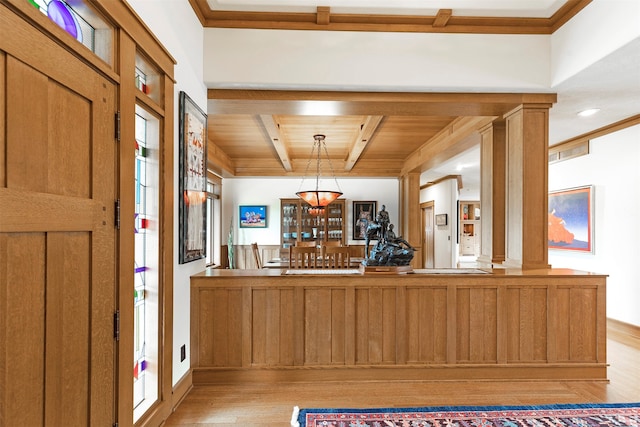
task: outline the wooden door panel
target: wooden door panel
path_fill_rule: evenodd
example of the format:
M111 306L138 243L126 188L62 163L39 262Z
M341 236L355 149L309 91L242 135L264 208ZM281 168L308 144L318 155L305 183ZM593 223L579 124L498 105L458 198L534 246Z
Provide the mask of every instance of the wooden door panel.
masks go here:
M48 78L34 69L8 55L7 60L7 150L6 174L7 178L7 188L40 192L47 192L47 142Z
M49 130L49 143L47 149L49 167L47 179L48 183L48 193L85 198L91 198L92 192L91 168L92 164L91 153L92 149L91 138L91 115L92 105L88 100L64 87L58 84L53 83L49 85L48 96L48 122L52 124ZM55 126L62 123L73 124L73 126Z
M44 389L32 385L41 384L44 375L45 333L44 315L45 310L45 257L46 237L45 233L0 233L0 349L0 405L0 426L36 426L43 425Z
M91 159L91 137L90 120L91 104L86 98L61 85L27 65L9 57L7 64L7 74L12 80L7 92L9 100L18 98L37 102L14 102L8 110L7 159L7 188L25 190L80 197L90 197L91 183L90 175Z
M115 367L116 345L113 335L113 315L116 305L114 202L116 177L114 129L115 87L83 62L13 15L1 13L0 26L11 25L14 31L0 31L0 109L7 121L0 121L1 174L0 187L0 344L9 351L0 356L0 425L111 425L115 422L116 375Z
M47 237L47 268L45 285L46 305L46 340L45 393L47 397L45 409L45 415L48 425L82 425L87 422L89 411L87 399L76 400L78 396L87 396L89 389L89 379L86 374L90 367L89 361L91 344L90 293L91 289L86 285L90 283L90 232L48 232Z

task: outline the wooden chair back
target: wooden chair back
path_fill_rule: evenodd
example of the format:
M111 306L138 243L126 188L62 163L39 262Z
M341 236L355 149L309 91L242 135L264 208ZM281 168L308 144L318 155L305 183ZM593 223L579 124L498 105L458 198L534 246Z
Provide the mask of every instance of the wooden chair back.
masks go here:
M220 264L220 268L224 269L228 269L230 266L229 267L228 250L228 245L221 245Z
M295 246L300 247L315 247L317 246L315 241L296 241Z
M308 268L317 268L317 250L315 246L311 247L305 246L291 246L289 256L289 268L293 269Z
M320 245L325 246L342 246L342 242L339 240L328 240L330 241L325 241Z
M343 269L350 268L350 251L348 246L322 246L322 257L323 267L328 268L338 268Z
M257 243L251 243L251 247L256 267L257 268L259 269L263 268L262 258L258 247Z

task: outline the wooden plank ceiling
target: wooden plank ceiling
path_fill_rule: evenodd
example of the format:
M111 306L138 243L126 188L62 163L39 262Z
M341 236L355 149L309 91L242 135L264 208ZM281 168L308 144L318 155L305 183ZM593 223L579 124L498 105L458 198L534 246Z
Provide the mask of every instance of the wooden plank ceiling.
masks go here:
M406 158L453 120L453 116L370 116L360 115L340 116L250 115L233 114L229 115L208 115L208 142L215 145L233 160L232 174L238 176L277 176L306 174L310 158L315 134L325 134L327 151L332 165L323 162L326 157L322 152L322 170L332 167L336 175L383 176L398 176ZM311 163L311 172L315 171L315 163Z
M470 148L468 137L497 117L524 103L553 104L556 100L555 94L471 94L318 92L209 89L208 94L208 147L209 169L222 176L306 176L315 134L324 134L330 165L326 162L321 165L323 172L331 166L336 176L381 177L398 177L408 172L423 171L446 159ZM310 106L331 104L341 114L317 115L304 113ZM315 174L315 164L311 164L311 174Z

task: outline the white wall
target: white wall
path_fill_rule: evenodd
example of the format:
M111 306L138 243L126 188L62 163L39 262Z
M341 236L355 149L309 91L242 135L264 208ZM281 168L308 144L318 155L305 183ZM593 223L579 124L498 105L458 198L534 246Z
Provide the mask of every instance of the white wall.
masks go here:
M185 91L198 106L205 111L207 106L207 93L203 81L203 29L188 1L162 0L127 0L132 7L177 62L174 71L176 83L174 89L174 180L173 185L174 189L179 188L178 181L178 112L179 91ZM177 200L174 204L173 249L174 255L174 269L173 284L174 288L173 361L173 384L175 385L188 370L190 365L190 276L205 269L205 260L198 260L183 265L178 264L178 231L179 208ZM186 359L180 362L180 348L182 344L186 346Z
M434 230L434 268L455 268L457 264L459 250L457 240L457 214L458 184L456 179L448 179L437 184L426 188L420 191L420 203L434 201L434 216L440 214L448 214L447 226L436 226Z
M433 91L511 91L515 88L531 92L547 90L550 86L550 35L511 35L359 32L355 31L310 31L207 28L205 34L204 78L207 86L219 88L289 88L350 90Z
M553 34L551 41L551 64L552 86L555 86L640 36L640 0L595 0Z
M296 198L295 193L300 190L300 184L303 178L231 178L223 180L222 226L225 242L232 217L234 230L234 244L247 245L253 242L263 245L280 245L280 198ZM376 201L378 210L384 203L390 215L390 221L399 229L399 181L395 178L374 178L368 179L338 178L338 184L343 194L342 198L346 199L347 223L347 236L352 237L352 201ZM238 229L238 205L267 205L268 227L264 229ZM348 244L363 244L363 241L354 241L349 238Z
M352 31L309 31L208 28L204 30L204 80L208 87L226 88L315 89L394 91L508 91L545 92L624 45L640 36L640 0L595 0L552 35L520 35L356 32Z
M549 191L589 185L594 185L594 253L578 253L549 249L549 261L554 268L570 268L607 274L607 316L628 323L640 326L640 272L638 265L640 234L640 188L640 125L638 125L591 141L589 155L549 165Z

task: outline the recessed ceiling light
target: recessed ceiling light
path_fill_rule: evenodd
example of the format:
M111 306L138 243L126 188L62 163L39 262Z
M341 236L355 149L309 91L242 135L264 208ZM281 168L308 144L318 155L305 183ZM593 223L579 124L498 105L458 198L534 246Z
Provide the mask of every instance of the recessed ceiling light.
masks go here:
M582 117L587 117L595 114L601 110L598 108L593 108L591 109L587 109L582 111L577 114Z

